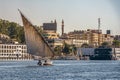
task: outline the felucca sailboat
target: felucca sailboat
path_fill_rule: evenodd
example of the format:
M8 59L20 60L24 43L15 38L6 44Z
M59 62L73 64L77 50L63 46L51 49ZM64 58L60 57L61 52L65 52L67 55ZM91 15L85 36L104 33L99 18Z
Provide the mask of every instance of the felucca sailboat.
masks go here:
M23 14L20 10L18 10L20 13L24 27L25 39L27 47L28 53L32 54L33 56L37 56L38 64L39 65L52 65L52 61L49 60L54 56L54 52L53 51L44 38L41 33L39 33L37 29L35 27Z

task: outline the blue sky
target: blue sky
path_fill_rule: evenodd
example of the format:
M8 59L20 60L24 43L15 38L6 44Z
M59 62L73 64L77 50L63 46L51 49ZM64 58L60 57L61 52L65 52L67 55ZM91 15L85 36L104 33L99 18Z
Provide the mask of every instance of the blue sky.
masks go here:
M22 22L19 14L17 10L19 8L30 20L34 25L42 25L42 23L47 22L52 22L50 21L56 19L58 24L58 31L60 34L61 30L61 23L62 19L64 19L65 25L65 32L67 32L75 30L95 29L97 29L97 18L101 17L101 27L103 30L104 33L106 29L108 29L112 30L112 33L115 34L120 34L120 30L119 15L119 5L120 1L118 0L0 0L0 18L16 22L22 25Z

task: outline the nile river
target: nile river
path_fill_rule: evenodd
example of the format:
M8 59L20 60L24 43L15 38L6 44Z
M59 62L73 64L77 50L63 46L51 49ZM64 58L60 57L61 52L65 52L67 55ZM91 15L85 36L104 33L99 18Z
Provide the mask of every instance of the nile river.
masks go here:
M0 80L120 80L120 61L83 61L65 60L57 60L53 61L54 65L52 66L37 66L37 61L4 61L0 62Z

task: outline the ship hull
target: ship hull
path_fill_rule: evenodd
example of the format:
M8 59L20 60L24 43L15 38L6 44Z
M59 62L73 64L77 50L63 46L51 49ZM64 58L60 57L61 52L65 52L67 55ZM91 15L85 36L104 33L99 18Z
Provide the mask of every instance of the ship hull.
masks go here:
M107 56L103 55L104 56L90 56L90 60L113 60L112 55Z
M113 54L112 53L112 49L110 48L96 48L94 51L94 55L92 56L90 56L90 60L114 60Z

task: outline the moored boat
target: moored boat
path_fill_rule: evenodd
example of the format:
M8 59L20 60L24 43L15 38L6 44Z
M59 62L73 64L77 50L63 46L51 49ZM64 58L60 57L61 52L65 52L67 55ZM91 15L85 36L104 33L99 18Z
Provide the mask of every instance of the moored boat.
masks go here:
M112 53L112 48L96 48L94 51L94 55L90 56L90 60L115 60L115 59Z

